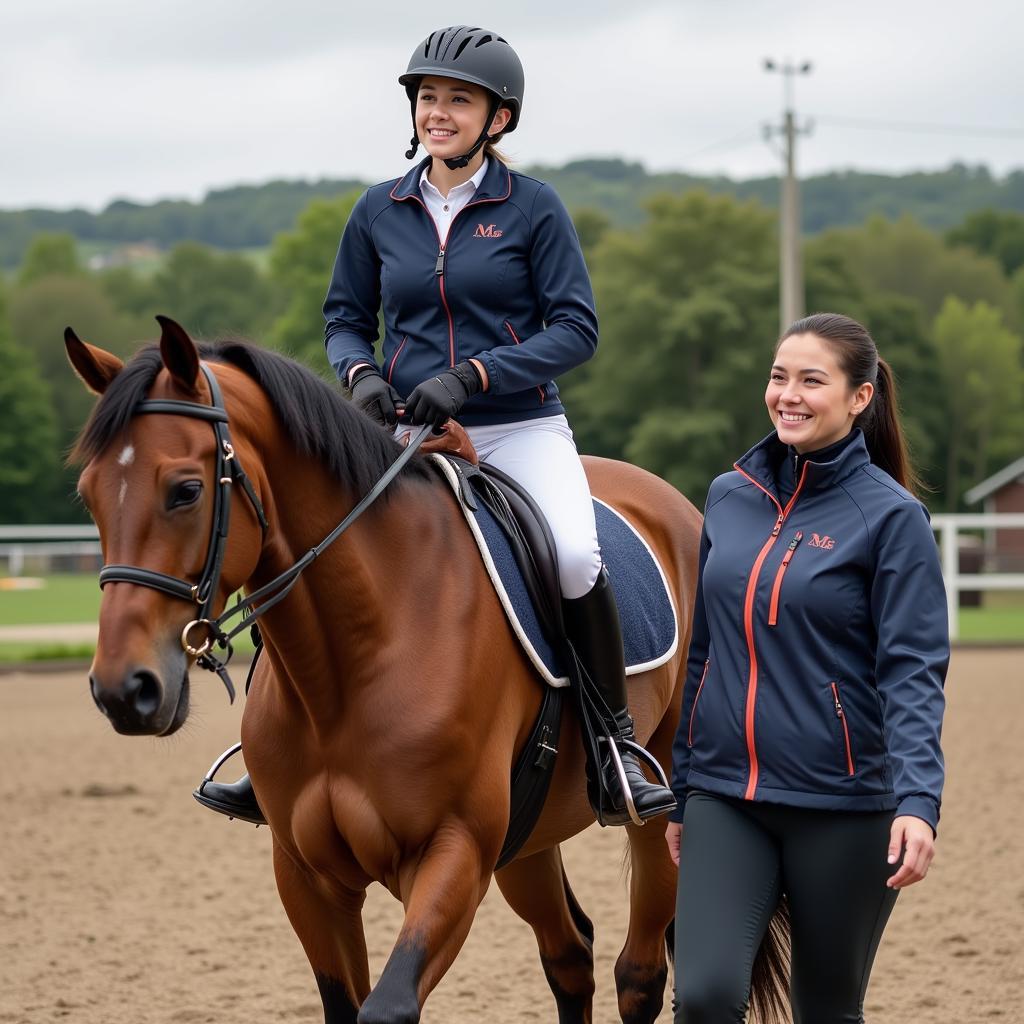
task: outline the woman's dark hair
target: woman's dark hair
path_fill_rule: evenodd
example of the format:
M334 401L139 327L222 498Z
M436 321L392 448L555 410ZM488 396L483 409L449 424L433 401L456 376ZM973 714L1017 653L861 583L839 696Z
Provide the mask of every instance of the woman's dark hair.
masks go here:
M911 493L919 494L923 488L911 461L900 419L895 379L890 366L880 357L875 343L866 328L851 318L837 313L816 313L798 320L783 333L776 348L787 338L800 334L813 334L825 341L832 350L852 389L870 381L875 390L872 401L853 423L863 431L872 462L884 470Z

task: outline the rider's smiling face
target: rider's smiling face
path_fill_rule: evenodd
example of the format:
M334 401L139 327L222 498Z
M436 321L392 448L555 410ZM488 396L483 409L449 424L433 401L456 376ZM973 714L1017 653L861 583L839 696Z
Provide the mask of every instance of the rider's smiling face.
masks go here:
M456 157L468 151L478 139L484 128L490 107L490 94L480 86L450 78L429 76L421 81L417 94L415 121L418 137L428 153L436 159ZM504 128L511 116L508 108L501 108L491 123L489 134L495 134Z

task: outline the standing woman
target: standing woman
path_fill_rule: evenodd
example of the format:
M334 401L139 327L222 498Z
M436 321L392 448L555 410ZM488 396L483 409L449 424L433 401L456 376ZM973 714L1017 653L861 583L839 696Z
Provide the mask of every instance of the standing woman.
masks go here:
M751 965L781 897L788 902L792 939L791 996L794 1024L859 1023L874 954L899 890L924 878L932 858L944 774L940 735L949 647L943 581L926 510L911 492L916 483L900 427L893 376L865 328L846 316L816 313L790 326L777 346L764 400L776 429L712 483L707 500L696 607L680 725L674 744L673 787L678 801L665 836L680 869L676 921L676 1020L694 1024L744 1021L749 997Z
M555 542L566 626L575 649L608 708L608 731L621 740L633 739L633 722L627 710L623 647L616 603L601 559L591 495L554 379L591 357L597 344L597 321L589 278L571 218L551 186L511 170L493 146L518 126L525 79L518 55L500 35L483 29L457 26L436 31L417 46L400 81L409 99L414 129L408 160L421 144L429 155L403 177L372 187L356 201L343 235L324 308L327 357L357 405L383 425L394 428L399 420L438 427L453 416L466 428L481 460L495 465L526 488L546 516ZM672 791L647 781L634 753L618 747L635 809L643 820L675 807ZM261 817L246 776L235 784L206 783L201 801L214 809L253 821ZM606 757L603 769L614 805L604 823L623 824L631 817L614 768ZM383 311L382 366L373 352Z

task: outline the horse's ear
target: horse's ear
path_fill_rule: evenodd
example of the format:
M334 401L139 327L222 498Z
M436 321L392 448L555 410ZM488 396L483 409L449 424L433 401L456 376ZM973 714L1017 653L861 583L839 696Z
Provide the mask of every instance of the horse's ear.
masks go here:
M113 354L84 342L76 334L69 325L64 332L65 346L70 363L87 388L97 395L103 394L111 382L124 367L123 361Z
M198 389L198 379L200 371L200 358L194 342L185 330L175 321L165 316L157 315L156 319L161 327L160 351L164 364L177 384L189 393L196 393Z

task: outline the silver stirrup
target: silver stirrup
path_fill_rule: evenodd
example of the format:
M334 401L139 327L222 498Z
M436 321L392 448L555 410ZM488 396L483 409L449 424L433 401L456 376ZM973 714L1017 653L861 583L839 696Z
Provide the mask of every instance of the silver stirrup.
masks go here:
M200 788L200 792L204 784L213 781L216 774L227 760L242 750L242 744L239 742L229 748L216 759L204 777Z
M638 815L632 795L617 746L615 741L609 740L605 737L598 738L607 742L610 756L619 781L627 811L633 823L638 826L642 826L647 823Z

